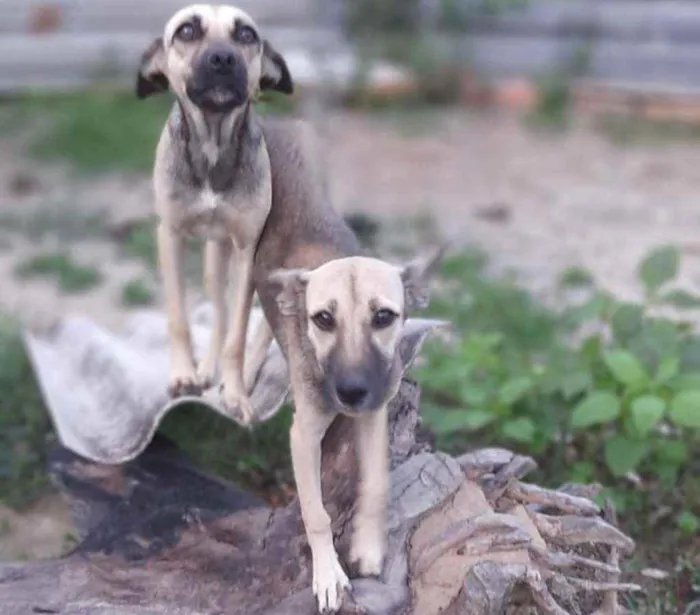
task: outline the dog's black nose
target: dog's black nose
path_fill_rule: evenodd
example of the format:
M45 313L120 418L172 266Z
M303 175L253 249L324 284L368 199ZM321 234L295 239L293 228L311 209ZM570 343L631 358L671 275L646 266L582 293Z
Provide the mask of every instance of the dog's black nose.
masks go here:
M336 392L339 399L343 404L352 407L356 407L361 405L368 395L368 390L364 382L359 379L349 378L336 383Z
M235 59L233 50L224 49L218 48L209 53L208 60L209 66L216 72L220 74L230 74L233 70Z

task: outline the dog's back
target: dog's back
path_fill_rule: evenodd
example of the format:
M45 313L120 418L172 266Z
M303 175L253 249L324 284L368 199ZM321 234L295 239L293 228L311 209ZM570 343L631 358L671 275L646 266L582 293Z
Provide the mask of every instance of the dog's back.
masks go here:
M314 269L331 260L360 254L360 247L354 234L330 202L325 166L321 159L317 138L312 127L300 120L266 118L261 120L271 165L272 187L272 206L257 249L254 270L255 286L272 329L277 333L276 285L267 282L268 275L276 269Z

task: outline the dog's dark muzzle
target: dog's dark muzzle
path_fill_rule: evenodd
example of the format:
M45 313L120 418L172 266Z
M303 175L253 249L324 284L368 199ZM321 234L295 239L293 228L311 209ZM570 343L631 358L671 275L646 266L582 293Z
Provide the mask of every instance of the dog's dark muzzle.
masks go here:
M370 345L367 350L366 358L362 365L354 366L348 366L335 353L329 357L325 370L329 385L332 389L331 393L339 403L343 413L350 414L369 412L380 409L386 401L387 393L391 386L392 377L390 364L385 360L377 350Z
M187 94L194 104L209 111L222 112L229 111L244 104L247 99L248 82L247 68L244 60L236 53L236 49L231 45L219 43L211 46L201 53L187 87Z

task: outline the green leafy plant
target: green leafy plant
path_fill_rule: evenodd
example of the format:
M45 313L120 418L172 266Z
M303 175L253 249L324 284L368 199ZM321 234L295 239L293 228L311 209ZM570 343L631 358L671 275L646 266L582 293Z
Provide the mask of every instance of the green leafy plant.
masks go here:
M16 275L26 278L41 277L52 277L57 279L60 290L67 294L77 293L86 291L100 284L102 280L102 276L99 271L94 268L81 265L75 262L68 253L58 252L60 253L49 253L36 256L18 265L15 270Z
M22 341L18 323L6 316L0 314L0 397L0 502L5 505L19 508L29 504L49 485L45 469L47 455L55 438Z
M632 472L649 482L675 489L676 481L692 474L692 459L698 459L700 443L700 336L682 314L700 306L700 299L687 291L671 287L680 269L680 252L668 246L653 250L639 266L638 274L645 298L639 303L620 302L597 287L591 275L581 269L565 271L559 282L563 307L556 310L541 306L509 280L495 281L484 274L484 261L476 254L461 255L448 260L443 266L444 288L432 304L433 314L453 320L463 335L450 344L430 344L420 378L425 390L425 417L444 447L464 451L466 438L472 443L511 445L544 460L551 481L600 479L613 485ZM678 523L688 530L699 511L679 509Z
M126 283L123 287L121 300L123 305L132 307L149 305L153 303L153 292L149 284L143 280L139 279L135 279Z

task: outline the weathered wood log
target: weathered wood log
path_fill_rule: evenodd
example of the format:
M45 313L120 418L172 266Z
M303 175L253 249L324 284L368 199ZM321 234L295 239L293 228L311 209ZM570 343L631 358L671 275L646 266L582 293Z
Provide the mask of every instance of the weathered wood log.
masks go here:
M64 615L130 615L143 614L312 615L315 611L309 554L297 502L274 511L229 483L202 473L165 439L157 437L137 459L120 465L100 465L59 448L51 459L51 476L72 502L80 535L78 548L65 557L49 561L0 565L0 602L2 614L53 613ZM344 613L364 612L370 615L411 614L495 615L503 613L532 613L617 615L617 592L639 589L619 580L618 556L633 549L633 542L603 518L582 490L549 491L520 483L519 475L534 463L499 449L479 451L455 458L433 451L419 424L419 386L406 379L390 409L392 475L388 523L389 549L382 579L354 579L352 595L345 596ZM347 437L347 418L338 418L323 442L323 489L339 553L345 559L352 525L356 479L354 439ZM505 467L515 471L504 490L485 488Z

